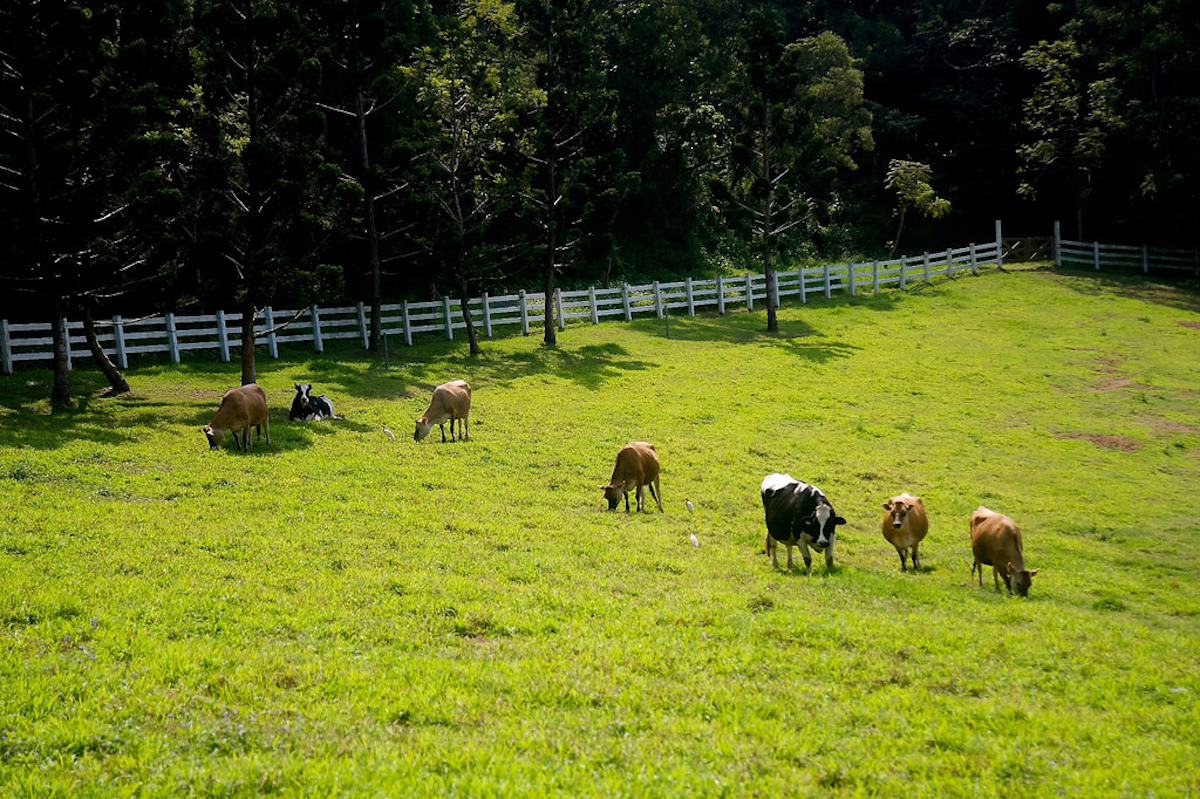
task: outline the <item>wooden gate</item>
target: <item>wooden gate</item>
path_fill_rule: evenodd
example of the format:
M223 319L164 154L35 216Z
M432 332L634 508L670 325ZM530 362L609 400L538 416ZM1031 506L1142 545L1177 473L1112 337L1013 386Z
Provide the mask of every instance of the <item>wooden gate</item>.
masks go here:
M1020 238L1006 238L1002 239L1004 262L1025 262L1043 260L1052 260L1054 256L1053 249L1054 237L1022 237Z

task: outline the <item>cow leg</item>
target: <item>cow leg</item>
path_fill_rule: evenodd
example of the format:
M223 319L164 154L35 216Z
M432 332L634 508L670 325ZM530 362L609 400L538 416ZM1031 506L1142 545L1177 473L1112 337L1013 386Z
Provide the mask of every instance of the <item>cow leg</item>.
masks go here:
M650 489L652 497L654 498L661 512L665 512L663 508L661 497L661 490L659 478L655 476L654 483L647 484ZM655 486L659 486L656 493Z
M835 537L831 535L827 546L825 550L825 560L827 571L832 570L834 564L833 553L835 541Z
M994 584L995 590L999 591L999 569L995 566L993 566L993 570Z
M469 440L469 417L463 417L462 421L463 427L463 431L461 436L463 440Z
M639 484L635 489L636 507L638 512L644 512L644 502L645 490L643 485Z
M626 513L630 513L630 509L628 496L628 492L626 489L623 493L625 504Z
M441 432L441 439L444 444L447 441L444 427L444 423L439 423L439 428Z
M978 579L980 588L982 585L982 566L981 561L975 560L972 567L971 576L975 576L976 571L978 571L979 575Z
M806 572L810 571L811 564L811 560L806 546L801 551L804 557ZM788 556L787 565L789 571L793 570L792 548L793 544L789 543L787 545Z
M772 560L774 568L778 569L777 554L777 549L775 540L768 531L766 535L765 546L765 553L770 556Z
M906 550L897 548L897 552L901 563L902 572L907 570L906 567Z
M920 569L918 557L918 544L914 544L911 550L911 555L913 566L914 572L916 572Z

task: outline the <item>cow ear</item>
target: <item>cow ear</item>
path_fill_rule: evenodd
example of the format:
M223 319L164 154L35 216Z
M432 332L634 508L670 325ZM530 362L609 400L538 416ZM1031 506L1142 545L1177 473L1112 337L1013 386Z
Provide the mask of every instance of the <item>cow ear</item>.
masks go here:
M1041 569L1034 569L1029 572L1029 574L1031 578L1036 575L1037 575L1040 570Z
M893 503L889 501L883 504L883 508L890 511L893 507Z
M843 525L847 523L845 519L839 516L835 516L832 520L834 525Z

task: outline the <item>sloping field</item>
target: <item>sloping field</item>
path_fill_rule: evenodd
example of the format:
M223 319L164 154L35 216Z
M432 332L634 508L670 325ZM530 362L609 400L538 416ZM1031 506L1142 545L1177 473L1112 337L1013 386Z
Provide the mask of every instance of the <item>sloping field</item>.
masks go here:
M393 354L390 370L355 348L258 363L272 406L271 444L209 453L201 429L238 376L236 364L143 365L127 373L133 393L103 400L95 373L74 373L79 409L49 413L47 371L23 371L0 384L0 794L21 796L488 795L737 796L1182 796L1200 793L1200 538L1195 507L1200 471L1200 295L1192 288L1035 271L970 275L911 291L782 308L780 333L767 335L762 312L670 320L655 320L568 328L552 351L531 336L486 340L481 358L467 358L464 343L428 342ZM822 487L843 517L832 573L817 556L812 573L774 571L764 554L759 481L777 469ZM1021 524L1029 567L1040 570L1025 601L972 581L966 516L983 503ZM651 440L662 457L665 513L607 513L600 493L619 445ZM905 573L880 532L883 501L902 490L923 496L932 523L920 573ZM475 388L470 442L411 441L433 385L461 376ZM330 394L343 421L288 424L293 382Z

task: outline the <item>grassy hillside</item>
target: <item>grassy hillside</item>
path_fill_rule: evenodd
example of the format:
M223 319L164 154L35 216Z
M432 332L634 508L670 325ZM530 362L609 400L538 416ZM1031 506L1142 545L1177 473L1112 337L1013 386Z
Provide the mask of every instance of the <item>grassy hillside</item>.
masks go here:
M0 383L0 792L6 795L635 795L1176 796L1200 793L1200 547L1194 506L1200 455L1200 296L1186 288L1033 271L969 276L908 292L782 308L780 334L765 335L763 313L671 319L669 339L661 320L571 327L549 351L534 337L487 340L481 358L467 358L464 343L425 342L384 366L355 348L258 364L272 404L271 445L209 453L202 432L223 390L238 383L237 365L195 361L131 369L132 394L101 400L95 374L75 372L79 409L49 413L47 372L24 371ZM773 570L764 554L759 481L776 469L821 486L849 525L841 529L831 574L818 556L811 575ZM1023 528L1028 566L1040 569L1027 601L973 583L966 517L980 503L1013 516ZM607 513L600 491L619 445L641 438L658 446L666 513ZM412 442L411 432L434 384L460 376L475 388L469 443ZM879 529L885 499L903 490L923 496L932 522L920 574L904 573ZM304 425L286 422L293 381L330 395L345 420Z

